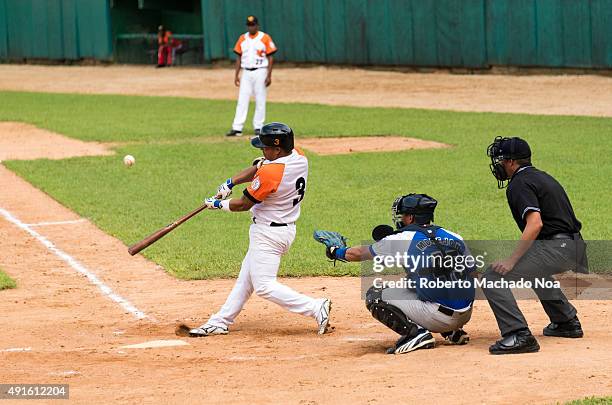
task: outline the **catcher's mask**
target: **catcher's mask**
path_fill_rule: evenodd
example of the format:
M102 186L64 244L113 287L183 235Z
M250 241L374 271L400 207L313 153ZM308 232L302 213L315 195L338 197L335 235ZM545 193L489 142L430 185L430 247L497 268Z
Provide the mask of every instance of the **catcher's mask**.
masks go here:
M291 152L294 147L294 134L291 128L285 124L276 122L272 122L263 126L260 131L260 135L251 139L251 145L257 148L272 147L279 147L287 152Z
M513 160L529 158L531 157L531 151L527 142L519 137L514 137L510 138L497 136L492 143L487 147L487 156L491 159L490 168L493 175L497 180L498 184L498 188L502 189L507 186L509 178L502 164L502 161L507 160Z
M398 230L399 229L405 226L402 221L402 215L409 214L414 215L416 224L427 224L434 220L434 212L437 205L437 200L425 194L416 194L412 193L397 198L392 205L392 220Z

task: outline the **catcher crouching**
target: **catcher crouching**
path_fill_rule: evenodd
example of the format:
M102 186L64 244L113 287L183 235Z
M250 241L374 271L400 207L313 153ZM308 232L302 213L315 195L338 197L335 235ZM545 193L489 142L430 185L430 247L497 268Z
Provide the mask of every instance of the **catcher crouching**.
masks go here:
M366 293L365 304L373 317L400 335L394 347L387 350L388 354L401 354L416 350L433 348L436 342L431 332L440 333L448 344L462 345L468 343L470 337L462 328L470 320L475 293L474 280L475 267L466 265L470 253L461 236L432 223L437 201L425 194L409 194L396 199L392 206L393 221L396 228L386 225L379 225L371 232L375 243L365 246L346 247L346 238L336 232L315 231L314 239L326 245L326 256L333 260L354 262L372 260L376 263L386 262L385 258L404 258L401 265L406 273L406 288L387 288L372 285Z

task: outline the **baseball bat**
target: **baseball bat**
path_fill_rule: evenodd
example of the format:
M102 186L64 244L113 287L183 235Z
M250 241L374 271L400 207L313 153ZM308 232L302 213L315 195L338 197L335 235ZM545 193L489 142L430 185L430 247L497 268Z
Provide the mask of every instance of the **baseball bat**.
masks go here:
M179 226L199 213L205 209L206 209L206 205L202 205L196 209L177 220L153 233L142 240L130 246L128 250L129 254L133 256L154 243L175 229Z

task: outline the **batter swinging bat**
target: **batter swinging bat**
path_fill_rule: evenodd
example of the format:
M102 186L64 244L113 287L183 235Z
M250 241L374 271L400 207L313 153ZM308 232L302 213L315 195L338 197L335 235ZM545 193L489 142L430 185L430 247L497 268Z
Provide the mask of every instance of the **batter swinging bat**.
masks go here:
M193 211L170 224L159 230L150 235L142 240L129 247L128 253L133 256L154 243L163 237L167 234L172 231L185 222L205 209L206 209L206 205L202 205Z

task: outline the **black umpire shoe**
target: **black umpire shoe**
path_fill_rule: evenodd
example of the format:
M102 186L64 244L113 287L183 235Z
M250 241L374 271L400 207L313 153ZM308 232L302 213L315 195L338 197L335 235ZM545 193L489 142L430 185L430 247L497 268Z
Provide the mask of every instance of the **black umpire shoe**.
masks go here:
M242 133L243 132L232 129L225 134L229 137L242 136Z
M538 352L540 348L539 344L529 330L525 330L516 332L501 339L489 347L490 354L498 355L507 354L514 354Z
M583 331L579 320L576 315L574 318L569 321L562 323L551 323L543 329L543 334L546 336L558 337L571 338L583 338Z

